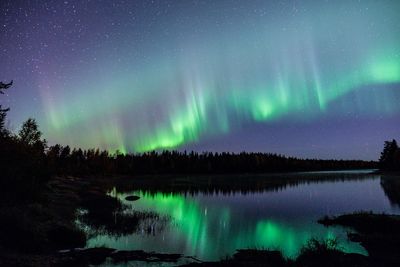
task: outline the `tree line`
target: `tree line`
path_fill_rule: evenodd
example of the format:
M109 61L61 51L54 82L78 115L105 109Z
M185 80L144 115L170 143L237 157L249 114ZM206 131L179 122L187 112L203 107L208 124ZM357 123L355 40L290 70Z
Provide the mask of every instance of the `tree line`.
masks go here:
M20 131L16 134L7 130L5 126L5 119L8 108L4 109L0 106L0 120L1 174L0 185L4 188L17 187L21 189L28 187L34 192L38 186L47 181L54 175L126 175L133 176L138 175L179 174L217 174L307 171L334 170L377 168L379 163L372 161L350 160L334 160L302 159L269 153L250 153L246 152L236 153L223 152L219 153L205 152L155 151L137 154L111 153L105 150L72 148L58 144L49 147L40 130L36 121L31 118L24 122ZM397 144L394 140L385 142L384 149L380 158L379 167L383 169L398 169L400 154ZM13 84L12 83L0 83L0 93L7 89Z
M54 145L48 148L47 155L50 165L57 174L89 174L103 175L112 174L130 175L159 174L214 174L245 173L280 172L299 171L338 170L360 168L372 168L376 167L376 162L353 160L330 160L302 159L269 153L249 153L245 152L237 153L230 153L226 152L218 153L207 152L201 153L194 152L166 151L158 152L154 151L145 153L135 154L110 154L109 152L92 149L85 150L79 149L75 149L71 150L69 146Z

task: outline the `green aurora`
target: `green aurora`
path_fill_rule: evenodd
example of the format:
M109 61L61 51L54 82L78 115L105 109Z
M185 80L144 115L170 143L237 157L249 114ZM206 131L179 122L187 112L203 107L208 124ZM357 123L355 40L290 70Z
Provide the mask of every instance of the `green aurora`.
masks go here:
M154 41L164 44L163 49L152 50L145 61L126 56L135 64L114 62L105 49L100 52L95 66L90 65L79 73L72 73L68 89L56 80L45 77L40 80L40 93L45 113L44 122L46 135L50 141L59 141L74 146L107 148L125 153L177 148L209 138L234 133L250 123L273 126L281 121L309 122L325 117L339 118L345 114L356 114L364 118L389 117L400 113L396 92L385 87L400 83L400 30L397 24L400 5L371 1L362 9L359 4L346 2L346 6L326 3L317 4L306 1L298 7L297 13L287 10L274 17L242 15L241 20L220 10L227 18L222 27L211 27L206 14L185 31ZM348 106L342 106L348 96L353 94L356 99L368 98ZM129 47L122 47L119 53L129 55L131 51ZM178 34L191 35L178 43ZM278 5L271 4L270 10L278 10ZM198 34L189 29L200 29Z

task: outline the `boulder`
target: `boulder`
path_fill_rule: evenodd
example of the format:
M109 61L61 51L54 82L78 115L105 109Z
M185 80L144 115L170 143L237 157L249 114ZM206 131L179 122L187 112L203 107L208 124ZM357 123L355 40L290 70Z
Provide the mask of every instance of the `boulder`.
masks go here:
M135 201L141 198L138 196L133 195L125 197L125 200L130 201Z

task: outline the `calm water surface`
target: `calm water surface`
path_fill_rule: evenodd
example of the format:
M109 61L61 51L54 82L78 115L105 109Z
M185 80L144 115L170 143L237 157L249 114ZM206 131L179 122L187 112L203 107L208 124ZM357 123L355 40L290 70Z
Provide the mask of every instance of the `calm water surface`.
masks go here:
M178 193L154 191L150 192L139 189L124 193L114 190L109 194L119 198L133 210L148 211L155 212L169 219L151 221L144 224L138 232L123 236L98 235L90 239L88 243L89 247L104 245L113 248L127 250L138 249L169 253L182 253L188 256L194 256L203 260L217 260L233 253L237 248L268 248L281 250L285 256L295 257L306 242L313 237L321 239L337 237L344 251L366 254L365 250L356 243L348 242L346 238L346 229L339 227L326 228L315 222L320 218L326 215L337 215L361 210L396 214L400 213L399 207L391 204L385 194L380 184L380 176L365 173L355 179L339 179L342 172L337 172L339 180L331 181L336 174L329 171L330 181L314 180L298 184L294 184L278 189L254 192L208 193ZM141 196L139 200L134 202L129 202L124 199L129 195Z

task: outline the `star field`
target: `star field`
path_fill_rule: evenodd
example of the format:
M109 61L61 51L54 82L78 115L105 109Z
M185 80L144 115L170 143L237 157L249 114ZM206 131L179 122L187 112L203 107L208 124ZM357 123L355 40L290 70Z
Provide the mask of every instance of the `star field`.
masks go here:
M14 80L14 86L0 100L2 105L10 107L8 127L15 131L27 117L37 118L45 138L52 144L57 143L84 148L97 147L125 152L141 152L166 149L186 149L220 151L253 151L274 152L303 157L377 159L384 140L398 138L400 131L400 3L396 1L113 1L4 1L0 2L0 81Z

